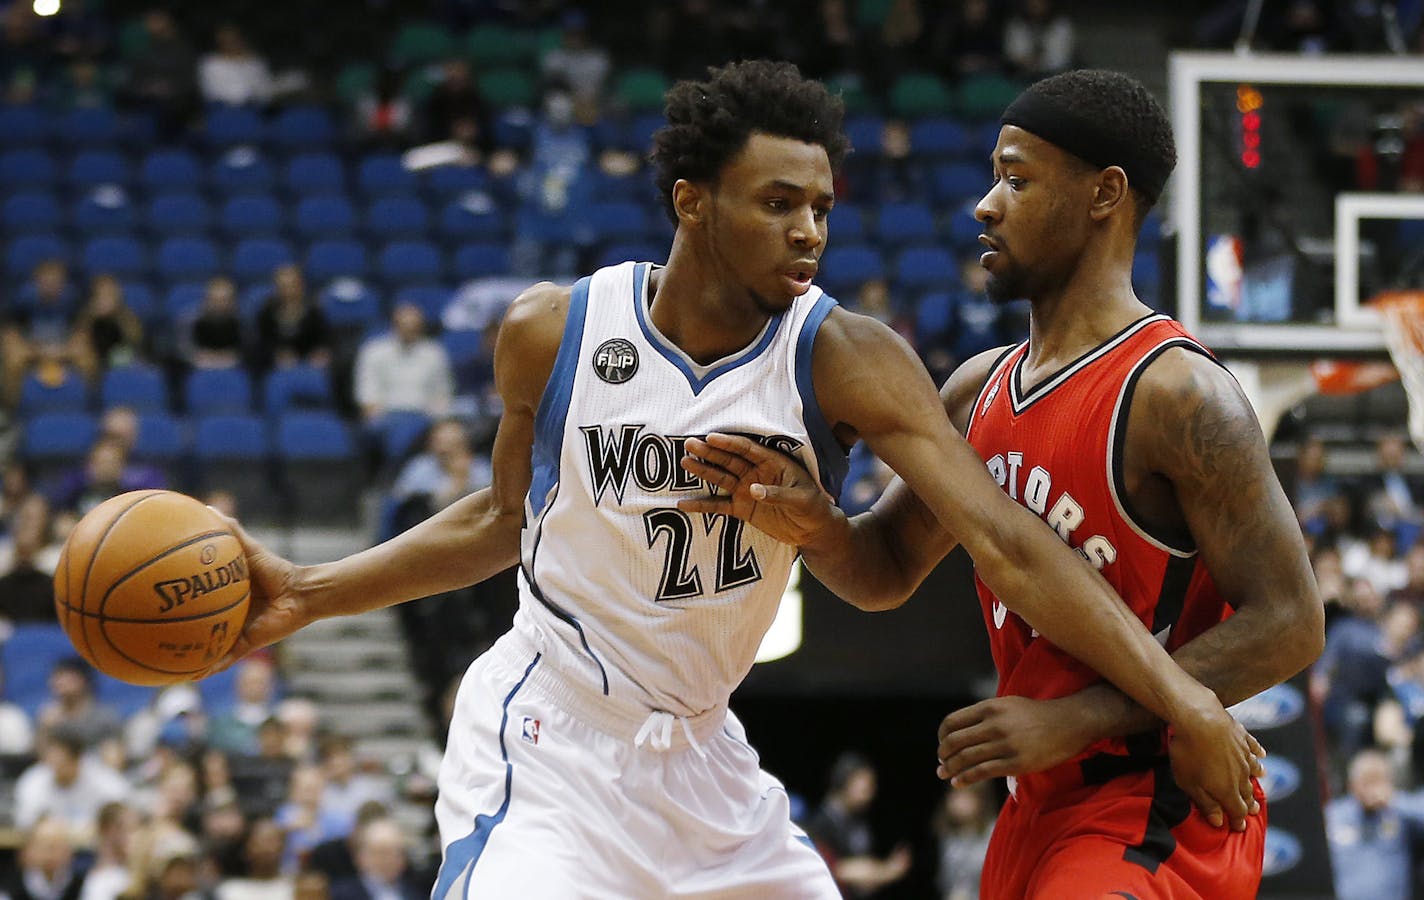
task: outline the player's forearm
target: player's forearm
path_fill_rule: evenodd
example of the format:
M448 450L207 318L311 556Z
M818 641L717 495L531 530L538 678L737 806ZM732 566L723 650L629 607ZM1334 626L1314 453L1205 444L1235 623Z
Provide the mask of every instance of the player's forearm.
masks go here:
M355 614L449 591L481 581L519 562L520 513L499 507L492 489L488 488L459 500L436 515L388 541L338 561L302 568L299 593L312 619Z
M868 611L880 611L899 607L924 577L915 578L895 551L892 536L872 511L849 518L837 510L835 519L819 532L815 542L799 547L804 561L814 576L832 592L857 608Z

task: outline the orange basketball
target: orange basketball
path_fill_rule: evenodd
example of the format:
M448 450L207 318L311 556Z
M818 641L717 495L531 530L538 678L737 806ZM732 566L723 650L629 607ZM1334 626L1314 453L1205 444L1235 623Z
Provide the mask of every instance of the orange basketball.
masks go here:
M125 493L101 503L79 521L65 543L54 577L56 613L76 650L99 671L133 684L160 685L189 680L229 651L246 621L250 594L247 561L240 543L218 514L191 497L171 491L145 490Z

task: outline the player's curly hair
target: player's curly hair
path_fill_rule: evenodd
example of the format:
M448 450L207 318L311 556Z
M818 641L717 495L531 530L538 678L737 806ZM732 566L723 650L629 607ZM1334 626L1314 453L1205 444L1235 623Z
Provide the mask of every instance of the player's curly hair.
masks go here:
M851 147L842 130L844 107L841 98L830 93L821 83L804 77L792 63L756 60L736 62L709 70L710 78L704 81L681 80L667 92L665 110L667 124L656 132L650 159L656 170L656 184L671 222L677 222L671 193L676 180L715 181L724 166L740 151L753 131L824 146L835 172Z

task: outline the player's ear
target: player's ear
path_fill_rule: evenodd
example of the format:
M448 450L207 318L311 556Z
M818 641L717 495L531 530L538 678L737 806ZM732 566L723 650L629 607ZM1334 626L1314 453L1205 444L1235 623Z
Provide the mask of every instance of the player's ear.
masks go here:
M705 218L707 202L710 196L705 186L685 179L680 179L675 182L672 191L673 206L680 223L693 227L700 227Z
M1120 166L1109 166L1098 173L1093 195L1090 214L1094 220L1099 221L1105 219L1120 207L1126 211L1130 205L1129 186L1125 171Z

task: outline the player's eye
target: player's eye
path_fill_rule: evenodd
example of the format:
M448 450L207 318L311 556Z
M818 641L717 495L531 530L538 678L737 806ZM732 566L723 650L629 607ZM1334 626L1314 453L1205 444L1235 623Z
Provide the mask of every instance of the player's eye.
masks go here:
M781 198L775 198L767 201L768 208L779 211L784 211L789 208L787 201Z

